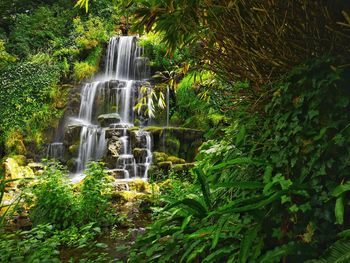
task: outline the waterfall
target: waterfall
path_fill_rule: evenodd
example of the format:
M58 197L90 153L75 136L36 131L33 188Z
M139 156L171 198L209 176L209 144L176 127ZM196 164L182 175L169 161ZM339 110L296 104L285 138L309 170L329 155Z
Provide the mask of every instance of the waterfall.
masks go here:
M50 144L49 145L47 151L47 157L49 157L53 158L57 160L59 160L63 159L64 155L64 146L62 142L54 142Z
M149 79L150 72L149 67L149 60L143 57L143 48L137 45L137 38L132 36L126 36L124 37L112 37L109 42L106 52L105 66L102 79L95 78L92 82L87 83L82 86L80 95L81 99L80 103L79 112L76 117L70 118L67 128L78 132L79 137L75 165L75 173L81 179L81 175L89 161L104 160L109 150L109 146L114 143L115 148L118 152L115 163L111 169L119 172L124 179L140 178L147 179L147 173L152 161L152 139L150 133L146 132L141 129L136 132L136 135L132 136L132 132L129 128L134 126L135 117L144 118L135 113L133 109L140 97L142 85L146 85L146 80ZM64 143L51 143L48 149L48 156L59 158L63 157L63 151ZM113 140L106 135L112 132L114 135ZM146 107L150 107L150 102L148 102ZM69 148L70 144L64 147Z

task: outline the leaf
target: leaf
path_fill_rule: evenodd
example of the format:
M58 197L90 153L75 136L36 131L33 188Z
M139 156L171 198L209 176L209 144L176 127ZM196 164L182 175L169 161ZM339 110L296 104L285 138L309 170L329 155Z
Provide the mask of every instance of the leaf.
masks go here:
M345 192L350 191L350 181L348 181L344 184L342 184L338 186L333 190L332 194L334 197L338 197L344 193Z
M241 242L240 250L239 261L241 263L246 263L249 255L249 252L251 249L253 243L256 238L258 230L258 226L255 226L246 233L242 241Z
M244 212L256 209L258 209L267 205L275 201L276 200L280 199L280 197L286 192L284 191L278 191L280 192L276 192L268 197L256 203L255 202L251 204L240 207L229 207L227 208L228 205L222 206L225 207L224 209L220 208L219 207L218 212L225 213L235 213ZM251 198L254 199L256 198Z
M183 205L188 207L189 208L190 208L194 215L201 218L205 217L205 216L207 212L206 208L199 202L196 200L188 198L184 198L186 199L181 200L170 205L164 208L164 210L168 210L177 206L179 206Z
M267 166L265 169L264 173L263 178L264 183L268 183L270 180L272 176L272 172L273 170L272 166Z
M220 236L222 229L226 222L227 222L228 218L224 217L221 217L219 220L218 225L217 223L217 228L216 228L212 244L211 249L212 250L217 246Z
M344 222L344 203L343 196L341 196L336 199L335 210L336 223L339 224L343 224Z
M236 138L235 144L238 145L242 142L245 137L246 133L245 125L242 125Z
M194 168L193 171L197 174L197 178L200 184L203 196L207 206L210 210L211 204L211 196L209 187L207 181L206 183L206 178L202 170L203 169L198 168Z
M181 230L184 230L189 223L192 217L192 215L190 215L184 219L182 225L181 226Z
M225 168L229 166L235 165L238 164L250 164L261 165L266 163L260 160L254 159L247 157L240 157L238 158L232 159L224 162L217 165L215 165L209 169L209 170L213 171Z
M213 188L221 188L219 187L226 188L230 188L247 189L252 189L250 190L260 189L264 186L263 185L261 182L253 181L243 182L245 181L235 181L233 182L229 182L219 183L214 185Z
M317 110L311 110L308 112L308 116L310 120L319 115L319 111Z
M293 253L298 247L294 242L293 242L280 246L274 248L274 249L267 252L256 262L260 263L278 263L282 257Z
M345 230L337 234L337 236L341 238L345 238L350 237L350 229L346 229L348 230Z
M350 260L350 241L344 240L340 240L336 242L331 246L330 246L322 257L322 258L308 261L305 263L330 263L328 262L337 263L348 263Z

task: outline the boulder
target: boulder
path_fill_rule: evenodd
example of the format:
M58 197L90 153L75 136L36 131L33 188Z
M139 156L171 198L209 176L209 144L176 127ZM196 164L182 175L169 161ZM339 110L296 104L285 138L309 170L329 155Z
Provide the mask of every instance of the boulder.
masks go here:
M81 129L82 131L82 125L80 124L71 124L67 126L65 132L65 143L68 145L72 145L78 143L79 143L80 139Z
M121 169L109 169L111 170L107 170L107 174L114 177L116 179L124 179L125 177L125 170Z
M103 127L108 127L112 124L115 124L120 122L121 118L119 114L117 113L109 113L107 114L103 114L98 116L98 120L102 128Z
M153 163L158 164L156 163L167 161L168 157L168 155L166 153L162 152L155 152L157 151L153 152Z
M175 156L168 156L170 157L166 158L166 161L169 161L173 163L171 164L184 164L187 162L183 159Z
M144 148L134 148L133 150L133 154L136 161L136 163L144 163L146 162L146 158L148 155L148 150Z

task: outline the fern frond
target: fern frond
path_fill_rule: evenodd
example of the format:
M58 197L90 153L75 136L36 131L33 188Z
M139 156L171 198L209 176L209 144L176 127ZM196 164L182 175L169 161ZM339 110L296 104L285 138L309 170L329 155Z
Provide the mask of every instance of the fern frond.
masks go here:
M309 263L346 263L350 262L350 241L348 240L339 240L329 247L325 253L320 259L316 259L308 261L306 262Z

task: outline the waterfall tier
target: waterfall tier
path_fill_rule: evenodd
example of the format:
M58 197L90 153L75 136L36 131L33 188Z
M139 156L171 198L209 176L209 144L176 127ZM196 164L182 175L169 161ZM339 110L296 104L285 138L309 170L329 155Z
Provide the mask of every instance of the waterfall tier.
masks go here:
M111 150L115 159L111 169L119 172L119 177L124 179L135 178L147 179L147 172L152 160L152 141L150 133L140 130L136 143L132 142L127 129L134 126L135 118L134 107L144 94L140 91L142 86L146 84L150 74L148 59L143 57L143 49L137 45L137 38L132 36L112 37L108 45L105 63L105 68L100 78L96 78L91 82L84 84L81 89L81 102L78 116L69 119L66 125L66 138L76 138L79 132L79 140L69 147L70 152L76 154L75 162L70 165L74 173L81 174L89 161L104 160ZM58 159L62 159L64 154L63 143L51 143L48 149L48 156ZM134 157L135 149L131 146L138 143L138 149L144 152L144 157ZM117 131L112 137L106 137L106 131L111 128ZM147 124L148 119L140 116L143 125Z

